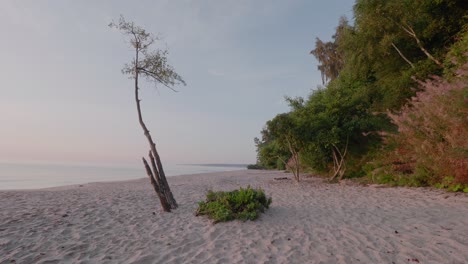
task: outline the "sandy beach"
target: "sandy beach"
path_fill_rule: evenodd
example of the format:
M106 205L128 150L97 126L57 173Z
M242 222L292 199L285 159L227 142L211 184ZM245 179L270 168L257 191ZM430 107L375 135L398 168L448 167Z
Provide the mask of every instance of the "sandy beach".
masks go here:
M275 177L293 177L282 172L262 171L234 171L229 172L169 177L168 179L180 207L172 213L162 213L159 202L147 179L106 183L96 183L27 191L0 191L0 263L358 263L468 263L468 195L449 193L433 189L383 188L345 184L328 184L317 178L308 178L299 184L289 180L275 181ZM271 208L256 221L243 223L236 221L213 225L208 218L194 216L198 201L203 199L207 190L229 190L248 185L262 188L274 199Z

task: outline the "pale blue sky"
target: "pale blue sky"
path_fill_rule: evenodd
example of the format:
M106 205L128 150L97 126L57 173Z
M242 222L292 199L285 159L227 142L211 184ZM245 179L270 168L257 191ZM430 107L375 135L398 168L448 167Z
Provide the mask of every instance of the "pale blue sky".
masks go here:
M132 82L120 73L123 64L132 59L132 52L122 35L106 27L108 23L122 14L129 20L164 38L156 45L169 48L169 61L188 84L175 93L163 88L155 88L150 84L146 85L142 95L144 117L156 141L164 163L254 163L256 155L253 138L258 137L265 122L277 114L289 110L283 96L305 96L321 82L315 58L307 53L314 47L315 37L330 39L341 15L351 18L353 1L349 0L314 1L310 0L234 0L86 1L59 0L53 1L31 1L2 0L0 4L0 29L2 36L0 43L0 124L0 161L22 161L138 165L142 155L146 155L148 147L137 121Z

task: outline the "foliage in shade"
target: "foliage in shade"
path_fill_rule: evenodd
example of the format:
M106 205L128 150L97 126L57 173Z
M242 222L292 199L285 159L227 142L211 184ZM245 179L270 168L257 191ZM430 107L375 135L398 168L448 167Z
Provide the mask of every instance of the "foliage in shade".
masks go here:
M468 127L467 117L468 109L467 97L468 91L467 80L468 64L465 64L463 69L458 71L457 75L464 76L450 82L438 77L420 83L422 90L412 99L411 103L402 108L398 114L390 114L393 121L399 128L399 134L394 136L399 146L397 151L403 163L411 163L406 161L413 161L411 165L414 171L409 177L419 176L426 185L442 184L446 185L450 181L454 184L462 184L468 186L468 139L467 135Z
M246 188L241 188L237 190L227 192L221 191L215 192L210 190L206 195L206 201L199 201L196 213L197 216L202 215L207 215L209 218L214 220L214 223L229 221L236 219L243 221L252 220L252 221L258 218L260 213L264 212L268 208L272 201L271 197L269 198L265 195L264 191L260 189L253 189L249 186Z
M388 111L395 113L406 108L406 103L418 93L425 89L424 85L420 86L418 80L424 80L432 76L445 74L444 78L457 67L448 57L453 58L458 61L466 61L467 38L463 36L467 29L468 18L466 1L458 0L435 1L427 0L356 0L354 8L354 24L350 25L342 18L331 41L327 42L317 39L315 47L311 53L319 62L318 68L322 74L324 86L313 91L308 98L287 98L291 108L289 112L279 114L267 122L261 133L261 137L256 139L258 165L272 169L284 169L283 161L298 157L300 162L297 167L325 175L333 179L365 176L374 173L376 169L383 165L380 153L387 152L391 145L403 144L390 139L386 136L397 132L398 126L403 129L401 124L391 121ZM416 169L423 175L428 168L419 164ZM448 102L443 111L454 111ZM391 175L386 175L384 179L392 179ZM453 173L454 179L461 179ZM460 72L451 77L459 77ZM438 175L439 178L447 175Z
M450 191L459 191L468 192L468 123L466 117L468 110L468 88L467 84L468 63L467 59L468 51L468 28L467 27L457 36L459 40L451 47L444 62L444 77L433 76L424 82L419 81L418 93L402 108L398 111L388 113L392 120L398 127L399 133L391 135L386 139L387 144L376 159L365 168L373 182L395 185L424 186L432 186Z
M262 170L266 169L264 167L257 164L249 164L248 166L247 164L247 169L250 170Z

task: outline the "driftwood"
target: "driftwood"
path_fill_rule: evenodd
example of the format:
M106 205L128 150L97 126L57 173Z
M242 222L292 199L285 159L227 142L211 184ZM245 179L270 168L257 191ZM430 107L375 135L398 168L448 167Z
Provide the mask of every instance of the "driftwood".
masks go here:
M274 178L274 180L290 180L290 178L284 177L276 177L278 178Z

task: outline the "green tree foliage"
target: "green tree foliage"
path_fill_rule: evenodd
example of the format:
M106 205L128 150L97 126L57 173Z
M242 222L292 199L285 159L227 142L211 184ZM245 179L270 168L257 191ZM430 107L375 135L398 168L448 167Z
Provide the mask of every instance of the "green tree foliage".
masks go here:
M364 175L368 171L364 167L374 158L381 148L383 140L382 135L396 132L395 126L386 115L387 111L397 111L414 95L425 88L417 85L418 80L423 80L434 74L442 74L447 63L445 58L449 49L461 62L467 56L463 51L463 30L467 23L467 1L455 0L391 0L387 1L373 0L357 0L354 9L354 25L349 25L346 19L341 19L331 42L324 42L318 39L315 47L311 52L319 62L319 69L326 87L313 91L308 98L288 99L292 109L289 113L277 115L274 119L268 121L261 138L256 140L259 164L273 169L280 159L293 157L286 147L287 138L293 138L300 154L301 165L339 177ZM451 49L452 45L459 48Z
M468 23L463 28L462 32L457 35L457 42L453 45L451 47L448 53L444 62L444 77L450 78L459 75L458 71L464 67L462 66L468 64L468 55L467 57L468 49Z
M431 74L438 74L442 72L441 63L448 49L456 40L456 35L466 23L466 1L454 0L441 1L423 0L391 0L387 1L373 0L357 0L354 8L355 22L353 33L343 40L343 49L352 71L360 71L361 79L364 74L369 74L374 81L371 85L377 97L373 106L375 110L380 111L399 108L404 104L406 99L414 95L414 90L410 88L417 84L411 79L412 75L419 79L424 79Z
M328 171L333 170L333 174L338 173L342 174L347 164L340 168L338 168L339 163L345 159L346 152L352 155L360 155L367 148L369 144L378 140L376 133L386 119L381 115L374 115L370 110L371 101L365 86L346 75L341 75L339 78L331 82L326 89L321 89L314 91L302 105L296 104L293 112L301 129L299 130L303 133L300 137L307 149L302 156L302 161L309 166L320 171Z
M288 155L287 151L282 148L277 140L270 135L268 123L263 130L261 131L262 137L261 139L255 138L255 142L257 149L257 157L259 166L263 167L267 169L285 169L285 164L280 160L288 159L289 155Z
M292 171L297 181L300 181L300 168L299 163L300 153L303 147L304 140L301 137L306 134L301 130L302 128L298 123L298 119L290 113L279 114L278 116L267 122L266 126L262 132L262 140L256 139L259 155L261 165L268 168L287 168Z
M467 84L468 64L466 60L468 53L468 34L464 32L459 42L452 46L443 65L451 65L446 70L445 78L434 76L430 79L420 83L421 89L411 101L396 113L390 113L391 120L399 127L399 133L391 136L390 140L396 142L396 147L387 153L387 158L381 162L389 175L386 179L392 184L421 186L430 185L454 191L460 191L468 186L468 125L466 121L468 89ZM376 175L376 181L380 181L382 175ZM459 54L465 54L463 58L457 58ZM452 73L453 67L458 67Z
M321 73L322 77L322 83L324 84L329 81L333 80L337 78L342 68L343 68L344 60L342 52L338 48L341 41L345 33L350 27L346 18L342 17L336 31L336 34L332 37L333 41L328 42L324 42L317 37L315 47L310 53L314 55L319 62L318 69Z
M398 127L399 133L393 135L388 139L397 144L391 150L384 152L385 158L380 157L380 172L375 173L373 180L377 182L399 185L426 186L436 186L440 188L446 188L453 191L462 191L463 187L468 187L468 144L466 114L468 110L468 105L466 100L468 92L467 81L468 63L458 71L457 77L449 81L438 76L420 83L423 89L412 99L410 104L405 105L399 112L390 114L391 119Z

